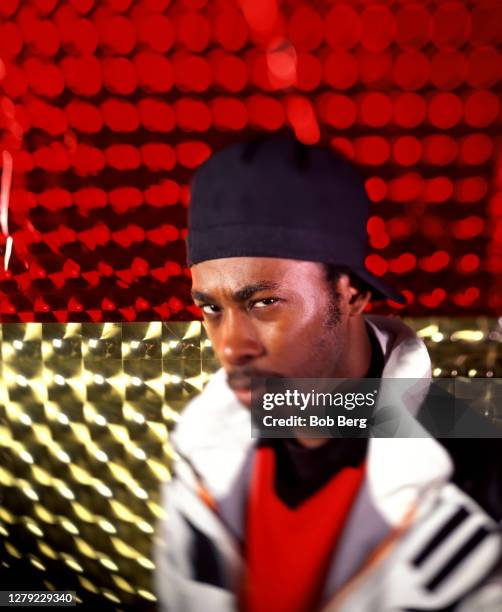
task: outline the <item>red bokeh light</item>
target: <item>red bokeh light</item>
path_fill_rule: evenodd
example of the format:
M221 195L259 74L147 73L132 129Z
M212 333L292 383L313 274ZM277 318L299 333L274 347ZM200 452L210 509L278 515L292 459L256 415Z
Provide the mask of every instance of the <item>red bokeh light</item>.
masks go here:
M498 83L502 75L502 56L499 51L491 47L484 47L473 50L468 59L467 81L472 87L479 88L489 88Z
M410 272L417 267L417 260L416 256L411 253L403 253L395 259L389 262L389 271L398 274L406 274Z
M24 106L32 126L44 131L53 136L57 136L65 132L67 128L67 118L64 112L54 106L45 103L37 99L33 99Z
M430 15L427 9L419 4L415 3L399 8L396 15L396 42L403 48L412 48L419 49L427 43L430 37L431 27L431 20Z
M439 176L425 181L424 198L426 202L433 203L443 203L452 197L453 193L453 183L447 176Z
M65 172L70 166L70 159L67 151L60 143L51 143L49 146L41 147L33 153L33 162L35 166L49 172Z
M153 132L158 132L162 133L171 131L174 127L176 121L174 112L170 105L157 99L151 98L144 98L138 105L141 122L145 128Z
M141 162L141 157L137 148L131 145L126 145L118 144L108 147L105 152L105 155L108 166L112 167L119 170L130 170L138 168Z
M183 98L174 103L174 109L176 117L176 122L181 129L188 131L204 132L208 130L212 122L210 110L206 104L194 98Z
M485 224L485 222L479 217L472 215L453 224L452 235L459 240L467 240L472 239L480 235L483 231Z
M170 90L173 84L173 72L171 62L163 55L151 52L141 52L135 56L134 63L138 76L139 83L144 90L148 92L159 93L164 93Z
M476 91L469 95L465 102L464 114L466 123L473 127L480 128L487 127L495 121L499 115L500 109L500 105L498 97L493 93L489 91Z
M450 257L448 253L441 250L437 251L431 255L420 259L419 264L420 268L428 272L433 273L439 272L448 266L450 262Z
M463 109L461 100L456 94L445 92L434 95L430 101L428 111L428 117L430 122L436 127L442 129L449 129L455 126L461 120Z
M13 99L19 98L25 94L28 88L28 80L22 70L15 65L6 63L5 65L5 76L2 81L2 87L3 93Z
M432 39L436 46L450 48L460 47L467 39L469 35L471 26L470 17L470 13L464 4L460 2L453 2L449 1L438 5L436 10L433 15L432 24Z
M493 146L492 139L485 134L477 134L479 133L469 135L462 140L460 147L460 157L463 163L469 165L480 165L486 163L491 158L493 151Z
M247 102L249 120L252 125L267 130L273 131L277 130L284 125L285 119L285 113L282 104L275 98L257 94L250 97Z
M122 57L112 57L103 59L102 64L102 69L104 86L113 94L128 95L132 93L136 90L138 83L138 76L134 65L128 60Z
M207 47L210 41L211 33L211 29L209 21L202 14L195 12L188 12L179 16L176 22L176 33L178 41L190 51L201 52Z
M395 35L395 20L392 11L387 7L383 5L375 5L364 8L361 16L362 28L362 46L372 52L379 52L385 49L389 46Z
M90 56L83 56L81 57L67 57L61 61L61 66L64 73L67 86L76 94L86 96L93 96L99 93L102 85L102 75L100 63L97 58Z
M122 55L127 55L133 50L136 44L136 31L131 21L124 16L118 15L113 15L109 17L105 17L96 20L100 45L106 48L110 51Z
M502 7L496 3L483 3L483 5L473 6L471 14L471 31L469 39L469 43L474 47L488 45L500 42L500 28L499 24L502 23Z
M246 61L247 61L249 68L250 78L253 84L259 89L266 91L270 91L274 89L274 86L270 79L270 75L267 63L267 57L266 53L258 52L255 50L251 50L247 55ZM282 88L281 87L280 83L277 88L278 89Z
M376 216L369 217L367 224L367 232L369 236L369 241L372 248L377 249L384 249L389 245L390 241L389 237L387 234L384 220L380 217Z
M366 257L365 262L365 267L376 276L382 276L388 271L389 265L387 261L381 256L376 254L373 254Z
M215 126L220 129L227 130L242 130L246 126L248 117L246 105L240 100L236 98L230 98L220 97L214 99L211 104L211 109Z
M430 65L426 56L421 52L413 50L409 50L399 54L394 64L393 77L395 82L401 89L405 90L414 91L420 89L425 86L429 78L430 72Z
M94 187L89 187L76 191L74 194L74 201L82 214L87 215L89 211L98 208L103 208L107 205L108 199L107 194L104 190Z
M23 69L28 79L30 87L35 94L51 98L56 97L62 93L65 87L65 83L63 75L57 66L41 61L35 58L30 58L23 64Z
M211 57L211 64L213 72L213 76L215 84L230 92L235 93L239 92L246 86L248 79L248 67L245 61L233 55L225 53L216 50Z
M430 79L432 84L440 90L451 90L460 86L466 78L467 70L466 62L464 56L461 52L454 50L439 50L434 56L431 63L431 75Z
M176 156L173 148L169 145L162 143L156 143L152 142L144 145L140 148L143 164L152 171L170 171L175 167L176 161Z
M113 210L119 214L122 214L130 210L138 207L142 204L143 200L142 192L138 189L134 187L121 187L111 191L109 194L109 202Z
M77 130L86 133L96 133L101 130L103 123L102 115L94 105L77 99L71 101L65 109L69 124Z
M302 52L306 52L314 50L321 44L323 38L324 26L321 16L311 7L304 5L295 9L289 21L287 33L289 39L298 51Z
M188 141L177 145L176 150L177 157L181 165L191 169L198 166L208 159L212 151L206 143L198 141Z
M350 49L359 41L362 30L362 26L360 18L358 14L350 5L342 4L333 7L327 15L325 19L325 35L327 43L334 49L342 48L346 49Z
M480 259L478 255L472 253L464 255L460 258L457 265L460 272L466 274L472 273L479 269L480 265Z
M421 294L418 298L421 304L430 309L436 308L445 300L447 295L445 290L442 288L435 288L434 290L428 293Z
M27 18L25 20L22 11L18 22L21 28L25 42L32 52L38 55L50 57L54 56L58 52L60 45L59 31L51 21Z
M389 184L389 198L394 201L399 202L406 202L414 200L421 196L423 189L424 181L417 173L411 172L390 181Z
M171 20L164 15L156 13L142 15L136 22L138 41L149 47L150 50L160 53L166 53L173 45L175 36L174 27Z
M139 125L139 117L137 109L135 105L119 99L112 99L105 100L101 107L101 110L104 122L112 131L117 132L129 133L137 130Z
M457 155L458 149L456 141L452 137L441 134L435 134L425 138L423 143L424 159L428 164L435 166L444 166L453 162Z
M18 8L20 0L4 0L0 5L0 14L4 17L10 17L15 13Z
M357 118L357 109L355 103L347 96L341 94L325 93L318 98L318 113L324 122L338 129L344 129L348 128L354 124Z
M390 155L390 147L388 141L384 138L380 136L367 136L356 139L355 144L355 150L356 160L360 163L365 165L378 166L384 164L388 159Z
M353 56L340 48L329 53L324 63L324 79L326 83L336 89L345 90L353 86L357 79L358 73L358 66L357 62Z
M422 153L422 146L420 142L416 137L410 136L402 136L395 140L393 144L393 156L396 163L402 166L414 166L420 160Z
M56 211L68 207L72 205L72 196L68 191L60 188L53 188L47 190L39 195L39 200L38 198L39 205L44 207L51 211Z
M143 195L145 202L152 206L157 207L170 206L175 204L178 202L180 195L180 189L178 184L171 180L167 179L157 184L151 186L145 190Z
M213 23L213 29L214 37L223 48L229 51L238 51L246 44L248 33L248 28L245 20L241 13L233 7L226 6L216 17Z
M297 87L302 91L311 91L316 89L320 84L322 77L322 63L313 54L301 53L297 55L296 68L296 73Z
M399 216L391 219L387 222L387 230L390 237L398 240L407 238L411 236L416 230L416 224L413 220L403 216Z
M360 118L361 122L371 127L383 127L391 120L393 108L389 97L382 93L378 92L364 94L360 102Z
M72 158L72 165L77 175L84 176L91 176L96 175L104 168L106 163L105 158L102 152L96 148L88 145L78 144Z
M481 177L474 176L459 180L456 184L455 197L459 202L470 203L482 200L486 195L488 191L488 185L486 180Z
M184 92L202 92L207 90L211 84L212 76L212 72L211 67L208 61L202 57L191 54L180 53L173 58L174 80L178 89Z
M377 177L371 177L365 181L365 186L368 196L372 202L379 202L383 200L386 196L387 192L387 187L385 182L381 178Z
M359 79L367 88L372 89L381 90L384 88L392 86L392 55L388 50L376 53L362 49L357 53L357 57L359 64Z
M13 22L8 22L0 24L0 55L4 60L12 59L20 53L23 47L23 36L21 31L17 24Z
M469 287L463 291L454 293L452 297L453 302L459 306L468 307L472 306L475 301L479 299L480 293L479 288L475 287Z
M62 44L66 51L71 54L85 55L94 53L98 45L98 33L96 28L90 20L74 18L69 22L63 18L58 25Z
M397 96L394 105L394 119L397 125L406 128L413 128L418 126L424 121L426 114L426 104L423 98L417 94L411 93L404 93Z

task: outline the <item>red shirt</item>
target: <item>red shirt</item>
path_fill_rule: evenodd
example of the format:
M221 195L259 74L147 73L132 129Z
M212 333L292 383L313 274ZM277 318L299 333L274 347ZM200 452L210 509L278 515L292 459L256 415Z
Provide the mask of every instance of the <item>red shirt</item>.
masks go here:
M295 508L288 507L277 495L274 488L275 470L275 455L272 448L265 446L257 449L251 482L250 498L247 511L246 548L247 577L243 593L243 609L247 612L311 612L319 607L326 572L338 540L363 478L365 466L343 468L326 484Z

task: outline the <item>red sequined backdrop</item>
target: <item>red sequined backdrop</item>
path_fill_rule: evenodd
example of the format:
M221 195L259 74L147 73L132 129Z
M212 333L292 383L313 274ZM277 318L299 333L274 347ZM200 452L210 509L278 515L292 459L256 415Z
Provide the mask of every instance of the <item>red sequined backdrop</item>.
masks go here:
M365 264L406 292L409 315L486 313L500 314L502 303L502 165L500 160L502 7L500 1L450 2L358 2L274 0L105 0L1 0L0 5L0 122L2 174L0 210L0 321L25 321L193 319L198 313L190 304L188 272L184 266L184 242L190 175L219 146L258 131L272 132L289 125L304 142L320 141L340 149L365 168L368 190L374 205L368 228L371 251Z

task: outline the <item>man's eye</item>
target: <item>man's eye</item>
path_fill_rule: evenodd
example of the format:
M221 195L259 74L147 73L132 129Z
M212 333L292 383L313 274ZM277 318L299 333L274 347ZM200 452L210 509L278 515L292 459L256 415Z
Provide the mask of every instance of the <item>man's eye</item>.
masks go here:
M275 304L278 300L278 298L267 298L253 302L252 306L255 308L264 308L271 305Z
M219 307L213 304L205 304L200 306L200 308L204 314L209 314L209 315L218 313L219 311Z

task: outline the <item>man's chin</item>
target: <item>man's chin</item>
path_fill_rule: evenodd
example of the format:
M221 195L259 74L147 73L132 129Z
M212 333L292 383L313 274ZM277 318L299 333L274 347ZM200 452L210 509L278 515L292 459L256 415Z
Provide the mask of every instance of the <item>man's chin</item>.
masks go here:
M251 394L251 388L244 388L242 389L233 389L233 392L240 403L244 405L245 407L250 408L252 403Z

